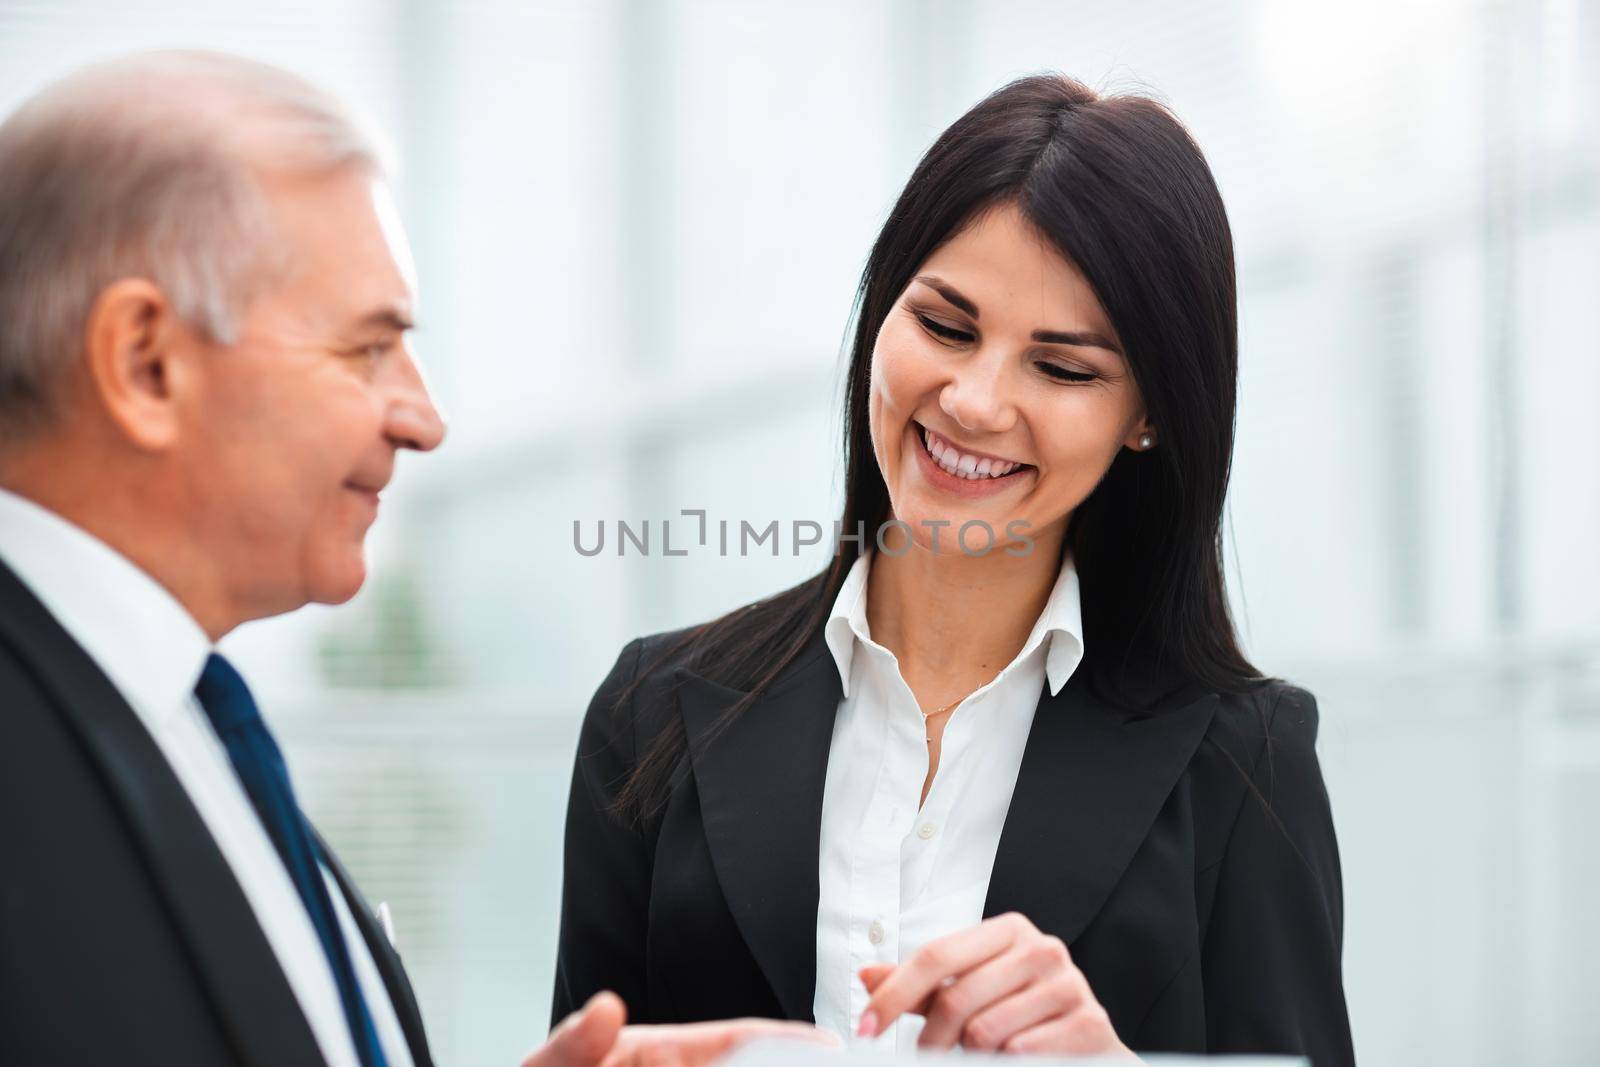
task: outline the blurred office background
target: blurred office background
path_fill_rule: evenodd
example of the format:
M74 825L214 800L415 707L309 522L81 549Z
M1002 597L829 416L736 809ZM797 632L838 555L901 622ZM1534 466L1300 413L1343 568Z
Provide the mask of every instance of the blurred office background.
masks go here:
M354 604L251 626L228 641L280 727L308 805L376 898L388 900L443 1065L511 1064L545 1032L552 977L561 820L577 723L592 690L630 636L702 619L815 571L819 550L746 557L660 556L660 521L696 507L712 522L832 521L839 496L836 437L840 353L856 277L881 219L920 152L962 109L1017 74L1057 68L1102 87L1153 91L1171 102L1209 154L1234 222L1241 282L1242 392L1227 539L1237 614L1256 663L1314 689L1322 705L1321 749L1345 857L1347 987L1358 1052L1366 1063L1583 1063L1600 1054L1600 848L1600 147L1600 0L1344 0L1040 0L1036 2L423 2L0 2L0 107L84 61L139 46L230 48L294 68L345 96L392 145L423 286L421 350L453 428L441 454L405 460L372 543L372 580ZM573 523L651 520L653 557L575 552Z

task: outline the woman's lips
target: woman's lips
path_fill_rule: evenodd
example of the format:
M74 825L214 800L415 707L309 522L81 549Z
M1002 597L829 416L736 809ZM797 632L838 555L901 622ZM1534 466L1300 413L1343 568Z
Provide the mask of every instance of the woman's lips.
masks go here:
M908 422L907 431L917 456L917 466L926 481L938 490L966 499L983 499L1005 492L1033 474L1037 468L1026 465L1009 474L1000 477L964 478L953 475L940 466L928 449L921 427L916 422Z

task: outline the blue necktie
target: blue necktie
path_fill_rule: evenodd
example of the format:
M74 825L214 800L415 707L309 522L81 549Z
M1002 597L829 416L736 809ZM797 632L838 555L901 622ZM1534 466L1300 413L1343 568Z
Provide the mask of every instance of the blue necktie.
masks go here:
M292 878L329 960L354 1042L364 1067L386 1067L386 1062L356 976L320 866L316 845L293 793L283 756L263 721L244 680L226 659L216 654L209 655L195 693L229 755L236 772Z

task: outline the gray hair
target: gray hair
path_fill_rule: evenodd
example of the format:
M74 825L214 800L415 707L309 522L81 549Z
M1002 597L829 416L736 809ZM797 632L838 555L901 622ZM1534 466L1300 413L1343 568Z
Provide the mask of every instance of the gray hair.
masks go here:
M63 375L82 356L86 321L98 294L118 278L143 277L158 285L184 321L217 343L233 343L241 311L285 263L274 243L271 215L260 182L262 175L331 173L351 166L381 172L378 152L332 99L295 75L261 63L212 52L158 52L132 56L89 67L41 91L0 124L0 445L20 438L53 421L53 396Z

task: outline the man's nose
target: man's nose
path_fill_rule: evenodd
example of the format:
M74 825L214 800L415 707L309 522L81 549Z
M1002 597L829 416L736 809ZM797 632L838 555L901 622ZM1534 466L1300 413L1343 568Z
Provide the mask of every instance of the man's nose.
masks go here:
M385 432L397 448L406 448L423 452L431 451L441 444L446 432L446 423L433 402L421 368L408 349L398 365L394 396L389 406Z

